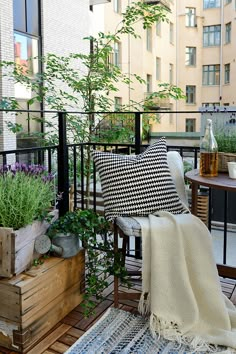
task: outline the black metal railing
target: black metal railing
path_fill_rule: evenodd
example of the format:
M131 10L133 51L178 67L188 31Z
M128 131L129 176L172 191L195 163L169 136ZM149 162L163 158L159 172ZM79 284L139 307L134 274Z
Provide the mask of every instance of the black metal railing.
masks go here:
M82 208L83 209L89 206L99 212L103 212L102 197L97 178L95 167L91 162L91 174L89 182L85 180L87 169L87 154L88 150L97 149L119 153L131 154L133 153L138 154L149 144L142 144L142 112L128 112L128 114L133 114L134 118L134 125L133 129L134 135L134 141L125 143L90 142L68 143L67 118L68 112L60 112L44 111L43 114L50 113L56 115L58 120L58 144L54 145L19 149L4 151L0 151L0 155L1 163L7 164L10 158L19 162L25 162L25 160L32 164L45 164L50 172L55 173L56 181L57 193L63 197L58 200L59 215L62 215L70 209ZM199 153L199 146L168 145L168 150L174 150L178 151L184 160L191 160L193 168L197 168ZM224 213L224 243L227 244L227 204ZM211 226L211 212L212 204L211 193L209 193L210 198L209 207L210 205L209 216L209 226ZM115 112L113 114L127 114L127 112ZM159 110L158 114L167 114L168 112L160 112ZM73 112L73 114L86 114L79 112ZM172 112L176 114L186 113L184 112ZM106 112L99 112L99 114L109 114ZM226 257L224 254L224 263L226 263Z

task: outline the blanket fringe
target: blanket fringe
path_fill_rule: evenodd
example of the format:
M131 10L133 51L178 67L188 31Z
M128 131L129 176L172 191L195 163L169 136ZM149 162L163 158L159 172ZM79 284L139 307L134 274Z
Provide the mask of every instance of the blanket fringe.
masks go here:
M150 313L150 293L145 293L144 291L141 295L138 306L138 310L140 313L140 314L144 316Z
M180 330L178 324L171 321L164 320L163 318L158 317L154 314L150 314L150 329L152 336L158 340L161 336L170 341L175 341L178 345L177 350L183 345L188 346L190 350L189 354L197 352L203 352L214 353L229 354L236 353L236 350L228 348L224 350L219 348L219 346L210 344L206 342L199 336L194 336L189 335L189 336L182 334Z

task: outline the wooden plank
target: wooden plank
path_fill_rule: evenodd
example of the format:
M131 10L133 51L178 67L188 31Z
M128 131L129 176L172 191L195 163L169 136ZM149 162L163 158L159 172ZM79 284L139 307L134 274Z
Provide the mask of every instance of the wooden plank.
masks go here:
M22 322L22 329L26 329L30 326L32 333L34 333L34 330L38 330L38 327L41 326L43 330L43 328L52 328L57 322L63 318L79 304L83 301L83 294L80 293L80 283L76 283L70 288L66 290L62 293L58 295L58 296L45 306L39 309L39 311L32 314L32 317L28 316L26 321Z
M88 318L84 318L75 325L75 327L85 331L91 324L94 320L98 318L101 313L102 313L110 307L112 303L112 301L108 300L104 300L96 307L95 311L96 313Z
M0 276L4 277L8 277L11 276L12 272L12 262L11 255L13 251L12 246L12 241L14 240L11 236L13 229L11 228L4 228L0 227Z
M59 353L63 353L62 354L66 352L69 348L69 346L64 344L65 343L62 343L58 341L56 341L51 347L50 345L50 349L51 349Z
M62 324L58 327L46 337L38 344L35 346L33 346L35 347L26 353L28 354L41 354L47 349L59 338L70 329L70 326L69 326L65 324Z
M85 332L79 329L72 327L68 330L68 331L67 333L72 336L77 338L78 340Z
M77 340L77 338L68 334L68 332L66 333L62 336L59 338L58 342L62 343L68 346L69 347L73 345ZM53 346L50 348L53 349Z
M76 283L79 288L84 276L84 249L78 255L69 259L56 258L52 257L45 262L42 266L37 269L33 269L30 274L22 274L8 280L4 279L0 281L0 296L1 300L0 305L0 317L4 317L10 320L22 323L22 328L25 328L25 324L29 322L40 309L45 307L49 303L57 296Z
M220 276L229 278L236 279L236 267L227 266L222 264L217 264L217 266L218 272Z
M80 285L84 278L84 261L81 253L79 255L71 258L59 264L57 268L57 273L55 277L55 272L52 268L47 272L39 279L34 279L38 281L33 283L34 285L30 290L23 293L22 296L22 307L21 314L23 323L27 323L41 308L47 306L47 304L55 298L55 294L59 295L64 292L74 284L78 284L77 288L80 293ZM48 294L45 297L44 294ZM21 289L24 291L24 288Z
M37 316L30 321L30 329L31 337L29 343L24 343L24 352L31 348L34 344L36 342L43 336L47 333L49 329L53 328L58 322L62 318L69 312L77 305L82 301L84 295L79 295L78 287L74 286L73 288L68 290L64 293L59 296L46 307L41 314L41 316L39 319ZM65 324L65 326L70 326Z

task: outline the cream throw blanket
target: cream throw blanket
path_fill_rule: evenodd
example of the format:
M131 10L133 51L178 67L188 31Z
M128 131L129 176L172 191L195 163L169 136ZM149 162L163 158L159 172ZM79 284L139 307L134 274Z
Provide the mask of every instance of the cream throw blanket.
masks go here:
M147 218L142 217L134 218L141 224L143 247L143 292L139 306L141 313L151 313L150 320L150 327L153 333L159 333L167 339L187 343L195 350L216 351L216 347L209 344L231 347L223 353L236 353L236 315L236 309L230 300L223 295L213 255L211 236L207 228L198 218L191 214L172 215L168 212L158 212L159 217L152 215Z

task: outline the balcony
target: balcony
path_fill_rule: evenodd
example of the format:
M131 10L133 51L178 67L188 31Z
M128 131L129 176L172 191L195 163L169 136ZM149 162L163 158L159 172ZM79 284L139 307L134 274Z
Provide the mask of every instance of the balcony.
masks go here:
M89 0L89 5L92 6L100 4L105 4L111 2L111 0Z
M161 5L168 9L169 11L170 9L171 0L144 0L145 3L156 5Z
M92 142L70 143L65 138L69 133L66 129L66 114L55 112L58 116L60 136L58 145L50 146L25 148L12 151L0 151L0 157L3 163L7 163L9 159L15 156L16 161L35 163L46 163L49 170L55 172L58 177L57 187L59 192L63 192L64 197L59 204L60 211L64 213L72 204L72 208L86 208L88 205L101 213L103 212L103 202L99 182L96 178L94 169L91 175L89 196L86 190L84 171L85 171L85 150L89 145L92 149L97 148L102 150L128 154L138 153L148 145L142 143L140 132L141 112L120 112L115 115L120 116L115 118L113 114L103 114L113 121L113 128L121 129L122 125L128 120L130 125L133 121L132 131L135 132L135 142L117 142L109 143L104 141L99 143ZM46 335L38 341L28 354L53 353L57 354L65 352L100 316L113 304L113 278L108 279L109 285L105 291L105 299L97 304L95 315L87 319L83 318L83 310L80 304L72 311ZM200 192L202 197L204 207L199 208L199 217L203 218L205 223L210 223L215 247L215 255L218 263L223 263L230 268L234 266L236 243L235 223L233 219L229 223L220 216L217 221L212 210L218 207L216 200L212 198L210 207L208 210L209 194L209 189L201 188ZM168 144L168 150L177 150L185 161L191 161L193 169L198 166L199 148L195 146L188 146L184 144L174 145ZM224 294L236 304L236 281L224 276L221 280L221 284ZM141 260L134 257L135 253L129 252L127 259L127 267L132 270L141 270ZM136 313L138 302L133 300L122 300L120 308ZM132 286L133 290L140 293L141 283L136 282ZM227 257L223 260L224 242L228 242ZM4 354L14 354L12 350L0 348L0 352ZM233 208L228 202L226 208L229 215ZM121 291L130 292L128 288L120 286ZM220 195L220 208L222 212L223 198ZM68 185L73 186L69 194ZM129 119L123 119L127 113ZM122 124L117 121L122 117ZM162 114L170 114L164 110ZM99 130L96 135L99 136Z

